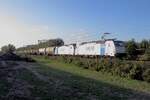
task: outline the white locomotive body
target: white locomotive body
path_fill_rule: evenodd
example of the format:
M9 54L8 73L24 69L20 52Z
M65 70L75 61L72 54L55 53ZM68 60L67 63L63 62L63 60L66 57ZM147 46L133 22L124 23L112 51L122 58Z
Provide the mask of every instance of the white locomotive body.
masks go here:
M54 55L54 53L55 47L48 47L45 49L46 55Z
M84 55L90 56L88 55L95 56L93 55L97 56L100 55L104 55L104 51L100 49L103 48L104 48L104 42L102 41L94 41L92 42L82 43L77 46L76 49L76 53L74 54L79 55L83 55L86 56Z
M75 44L71 44L69 45L65 45L58 47L55 48L55 55L74 55L75 51Z

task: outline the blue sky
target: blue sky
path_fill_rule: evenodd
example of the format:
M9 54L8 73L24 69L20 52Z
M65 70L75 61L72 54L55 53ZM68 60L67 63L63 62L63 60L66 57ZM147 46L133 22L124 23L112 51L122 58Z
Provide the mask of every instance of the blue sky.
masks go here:
M59 37L64 39L66 43L72 42L83 41L87 41L100 39L102 33L107 32L112 33L111 38L113 37L117 38L121 40L128 40L132 38L139 40L144 39L142 38L150 39L150 0L0 0L0 32L1 36L0 39L1 45L6 45L4 44L12 43L18 46L35 43L40 39L47 39Z

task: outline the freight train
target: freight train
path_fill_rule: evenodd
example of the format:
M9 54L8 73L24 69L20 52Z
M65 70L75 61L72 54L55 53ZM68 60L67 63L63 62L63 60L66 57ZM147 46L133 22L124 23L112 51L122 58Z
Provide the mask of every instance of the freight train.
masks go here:
M125 45L123 41L113 40L114 39L110 39L106 40L103 41L101 40L98 41L84 42L77 44L78 43L74 44L62 45L63 46L48 47L44 48L34 49L18 51L18 53L30 54L43 55L56 55L73 56L105 56L116 57L114 56L125 54Z

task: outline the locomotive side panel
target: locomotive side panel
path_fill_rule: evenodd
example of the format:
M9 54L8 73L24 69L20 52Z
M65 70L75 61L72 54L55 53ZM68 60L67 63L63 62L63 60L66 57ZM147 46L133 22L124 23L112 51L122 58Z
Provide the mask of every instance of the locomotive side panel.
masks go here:
M58 47L57 48L57 52L55 49L55 54L62 55L74 55L75 53L75 47L72 45L66 45Z
M87 44L82 44L78 46L76 51L76 55L92 55L92 56L96 55L100 55L100 44L96 43L85 43Z

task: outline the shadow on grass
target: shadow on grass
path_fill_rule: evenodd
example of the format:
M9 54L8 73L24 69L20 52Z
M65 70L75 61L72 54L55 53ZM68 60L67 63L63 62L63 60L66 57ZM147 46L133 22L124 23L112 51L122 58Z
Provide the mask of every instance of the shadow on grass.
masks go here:
M45 94L45 98L47 98L59 100L134 100L150 100L150 94L142 92L140 92L129 89L124 88L110 84L100 81L89 78L86 78L82 76L67 72L57 69L51 67L43 64L40 64L41 67L34 68L40 73L40 74L46 76L52 84L49 86L46 87L48 88L47 97Z

